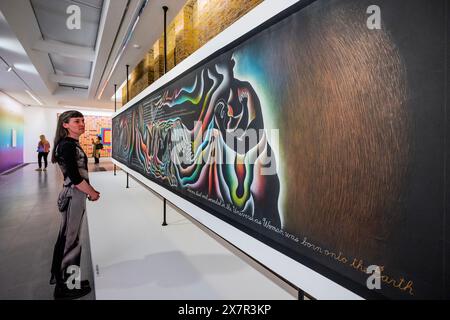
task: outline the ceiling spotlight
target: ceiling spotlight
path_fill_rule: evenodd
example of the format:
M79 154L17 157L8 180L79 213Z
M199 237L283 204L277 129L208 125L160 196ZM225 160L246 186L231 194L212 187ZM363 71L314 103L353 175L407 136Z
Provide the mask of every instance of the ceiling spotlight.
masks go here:
M5 59L2 59L4 58L0 56L0 70L3 71L8 71L8 72L12 71L12 66L9 65Z
M139 44L135 44L134 43L133 48L138 49L142 48L141 47Z

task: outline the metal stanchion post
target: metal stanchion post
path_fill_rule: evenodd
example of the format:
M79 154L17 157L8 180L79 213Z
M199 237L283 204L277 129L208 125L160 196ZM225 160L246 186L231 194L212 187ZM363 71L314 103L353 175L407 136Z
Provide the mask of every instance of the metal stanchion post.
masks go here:
M164 197L163 204L163 221L162 226L167 226L166 217L166 200Z
M168 7L167 6L163 6L162 8L164 11L164 74L167 73L167 36L166 23Z
M115 103L114 101L115 113L117 110L117 96L116 91L117 93L117 84L114 84L114 95ZM116 176L116 166L114 163L114 176Z

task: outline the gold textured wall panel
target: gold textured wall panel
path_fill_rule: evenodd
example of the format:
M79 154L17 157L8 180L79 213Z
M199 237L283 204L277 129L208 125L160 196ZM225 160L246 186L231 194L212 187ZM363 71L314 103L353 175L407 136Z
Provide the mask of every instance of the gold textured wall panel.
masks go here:
M264 0L189 0L173 20L167 27L167 72L214 37L236 21ZM131 78L129 84L130 96L130 100L159 78L164 74L164 34L154 44L152 48L135 68L131 73ZM122 104L127 103L126 90L126 84L122 89Z

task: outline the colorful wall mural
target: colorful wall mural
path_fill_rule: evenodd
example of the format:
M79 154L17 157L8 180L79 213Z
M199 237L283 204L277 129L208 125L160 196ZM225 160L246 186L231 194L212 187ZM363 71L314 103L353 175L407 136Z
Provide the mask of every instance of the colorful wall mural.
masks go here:
M1 92L0 93L0 173L12 168L23 163L23 147L24 121L23 106L18 103ZM16 144L17 145L13 146L13 139Z
M146 97L113 118L113 158L285 254L366 298L420 299L421 298L450 298L448 234L449 225L445 223L448 188L445 167L448 163L445 103L449 90L445 83L446 18L444 0L432 2L420 0L377 1L383 17L381 29L368 28L368 7L374 3L366 0L318 1L303 2L288 10L270 25L252 32L242 39ZM378 266L380 288L368 289L368 266Z

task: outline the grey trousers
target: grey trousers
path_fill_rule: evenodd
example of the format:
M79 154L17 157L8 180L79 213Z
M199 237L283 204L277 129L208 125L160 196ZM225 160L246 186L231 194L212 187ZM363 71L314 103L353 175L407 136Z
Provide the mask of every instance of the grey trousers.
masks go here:
M62 212L62 220L57 240L54 249L52 267L52 279L55 279L59 283L63 283L70 274L66 274L66 269L70 266L75 266L80 267L81 253L80 235L82 223L86 208L86 194L73 187L71 193L72 197L66 210Z

